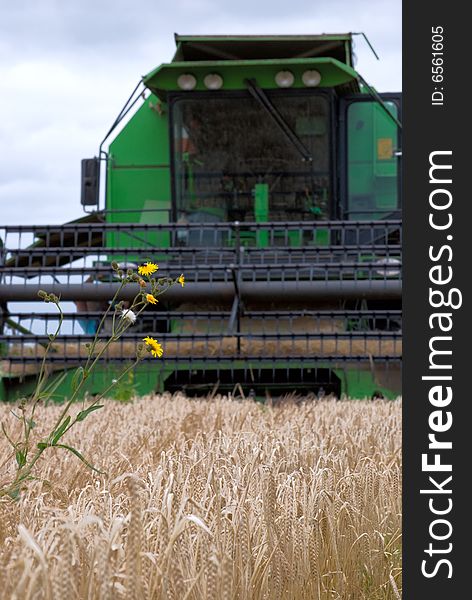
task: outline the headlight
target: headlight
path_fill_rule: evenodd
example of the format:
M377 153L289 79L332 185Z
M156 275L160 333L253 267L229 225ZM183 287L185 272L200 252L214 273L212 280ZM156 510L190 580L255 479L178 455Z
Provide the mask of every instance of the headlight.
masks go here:
M214 74L207 74L204 78L204 84L207 89L212 90L216 90L220 89L223 85L223 81L222 77L218 74L212 73Z
M384 258L375 262L376 267L384 267L384 268L376 270L376 274L385 277L397 277L400 273L400 267L401 263L400 260L393 258Z
M310 87L314 87L318 86L321 80L321 75L318 71L314 70L308 70L304 72L302 76L302 80L305 86Z
M178 86L183 90L191 90L195 88L197 81L194 75L190 74L183 74L178 77L177 82Z
M287 88L292 86L294 82L294 74L289 71L281 71L277 73L275 77L275 81L278 86L282 88Z

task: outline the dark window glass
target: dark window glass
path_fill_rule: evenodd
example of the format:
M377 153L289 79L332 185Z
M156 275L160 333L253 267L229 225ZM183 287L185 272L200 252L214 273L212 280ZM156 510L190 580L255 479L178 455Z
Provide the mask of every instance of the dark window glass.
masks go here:
M177 215L179 222L272 221L286 221L326 219L330 216L331 191L330 184L330 127L328 99L322 95L297 95L293 93L282 96L273 94L269 98L291 129L311 154L313 161L305 161L266 111L250 95L219 98L197 97L178 99L173 106L174 167Z

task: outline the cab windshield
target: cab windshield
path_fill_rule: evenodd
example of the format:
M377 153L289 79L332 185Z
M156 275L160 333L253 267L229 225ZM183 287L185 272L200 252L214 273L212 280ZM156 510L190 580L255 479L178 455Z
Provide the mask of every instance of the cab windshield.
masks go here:
M305 95L293 93L282 95L265 93L289 127L311 155L312 160L305 160L264 108L249 94L220 97L194 96L175 100L172 108L174 187L178 222L275 221L297 221L329 218L331 203L329 98L320 93Z

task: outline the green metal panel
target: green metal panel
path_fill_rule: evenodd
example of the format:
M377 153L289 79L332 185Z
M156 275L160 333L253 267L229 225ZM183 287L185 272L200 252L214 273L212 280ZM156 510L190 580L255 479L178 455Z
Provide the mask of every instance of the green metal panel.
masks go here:
M106 206L108 210L132 210L132 212L113 213L106 215L109 222L143 222L153 224L168 223L171 206L170 155L169 146L168 117L165 106L154 96L150 96L112 143L109 150L110 157L108 169ZM124 233L108 233L107 245L119 248L125 246L133 247L142 243ZM152 238L148 238L152 245L151 250L169 245L169 233L156 233Z
M170 91L179 91L177 80L182 73L191 73L197 78L197 84L195 90L206 91L203 81L205 75L217 72L222 76L224 81L222 90L237 90L246 89L245 79L255 78L261 87L267 89L276 89L275 76L280 70L289 70L296 76L292 88L305 88L302 79L303 71L310 69L315 69L321 73L320 87L332 87L354 82L357 86L357 75L354 69L343 63L333 58L302 58L298 59L281 59L231 61L210 61L178 62L161 65L143 78L145 85L154 92L159 93Z
M151 94L142 104L130 121L116 137L110 145L110 153L114 155L114 167L147 166L160 167L169 166L169 158L170 154L167 142L168 138L168 121L167 106Z
M83 387L81 393L77 395L77 400L82 400L86 394L94 396L100 394L110 386L112 379L119 377L125 366L104 365L97 365L92 374ZM142 396L158 391L160 368L154 364L149 364L150 359L138 365L134 371L132 383L133 395ZM22 379L5 377L0 379L0 401L16 401L33 393L36 386L36 376L29 376ZM56 390L52 400L59 403L64 401L71 395L72 383L76 368L68 370L65 378ZM124 386L129 387L129 380L125 376L121 382L107 394L107 397L119 397L120 388ZM49 377L48 382L52 383L63 375L62 371Z
M399 389L394 389L383 386L376 382L373 374L369 371L348 368L344 370L338 369L333 369L342 382L342 394L355 399L371 398L375 392L381 392L386 399L396 399L401 393Z
M397 126L380 105L374 101L358 101L351 104L348 109L348 207L350 211L358 211L350 217L355 219L370 218L382 218L382 212L375 213L376 208L382 211L396 210L398 204L397 159L394 153L396 149L398 134ZM396 104L386 101L386 105L396 118L397 114ZM367 210L364 215L361 210Z
M315 231L314 235L314 239L315 245L320 246L328 246L330 242L330 234L328 229L326 228L317 228Z
M254 186L254 205L255 221L263 223L269 221L269 187L267 183L259 183ZM267 247L269 243L268 231L257 231L257 246L262 247Z
M165 367L157 361L147 360L138 365L134 372L130 390L137 396L141 396L164 391L166 379L176 370L205 370L209 372L221 368L220 362L188 362L182 361L172 366ZM400 393L400 389L394 385L388 387L377 382L373 373L369 370L362 370L348 367L344 369L333 368L333 372L338 376L341 382L341 393L353 398L371 398L375 391L380 391L386 398L395 399ZM84 386L83 391L78 400L82 399L85 393L96 395L101 393L110 385L112 378L117 378L124 367L116 367L112 365L98 365L90 378ZM6 377L0 379L0 401L15 401L32 393L36 384L36 378L32 376L22 380ZM55 395L54 400L61 403L70 395L71 383L76 369L70 369L65 379L57 389ZM303 366L281 360L276 362L269 360L262 360L257 366L286 370ZM235 370L247 368L247 362L243 360L234 360L227 363L226 368ZM120 386L110 393L109 397L120 399ZM131 383L125 378L122 384L127 393ZM317 367L330 369L333 365L321 363ZM51 376L50 381L62 376L62 372Z

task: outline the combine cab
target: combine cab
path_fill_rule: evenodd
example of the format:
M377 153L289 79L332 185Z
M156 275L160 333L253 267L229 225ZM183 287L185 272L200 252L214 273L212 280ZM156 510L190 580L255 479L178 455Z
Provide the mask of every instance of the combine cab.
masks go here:
M400 392L401 336L400 94L377 94L352 67L351 34L344 35L259 37L176 37L177 50L172 63L164 64L143 78L144 93L132 97L115 124L138 102L140 107L99 157L82 161L82 202L87 216L61 226L6 226L0 232L0 295L1 311L0 360L1 394L8 400L27 393L34 381L57 316L36 301L39 288L61 296L65 313L62 331L47 362L52 378L68 372L62 386L85 354L84 343L93 339L98 320L118 285L111 275L111 260L131 266L153 259L165 276L185 274L187 285L174 287L134 325L104 358L89 385L89 393L99 392L135 354L135 344L148 334L158 338L165 350L163 359L142 361L129 383L137 393L183 389L191 395L238 390L255 397L278 396L290 392L391 398ZM128 288L123 298L133 297L137 289Z

